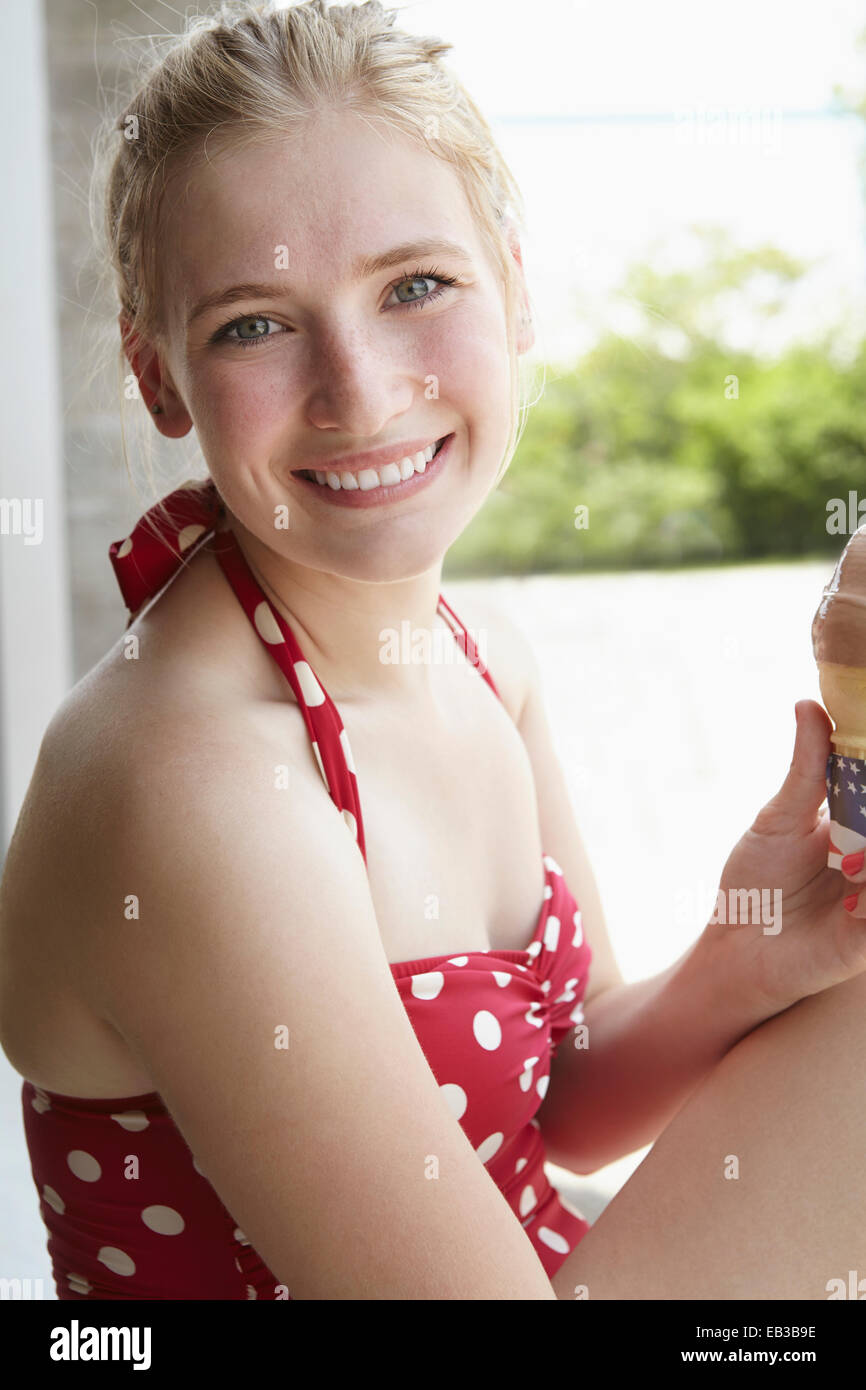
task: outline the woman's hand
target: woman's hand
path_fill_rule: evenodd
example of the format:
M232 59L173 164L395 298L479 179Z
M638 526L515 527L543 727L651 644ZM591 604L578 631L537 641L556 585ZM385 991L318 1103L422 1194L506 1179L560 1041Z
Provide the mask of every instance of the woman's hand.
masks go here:
M828 813L819 814L826 795L825 773L833 725L822 706L813 700L801 700L795 706L798 722L793 758L785 781L732 851L722 873L714 921L705 929L724 977L725 990L734 990L739 1006L753 1010L763 1021L803 998L851 978L866 970L866 896L858 893L866 878L865 869L851 875L826 867L830 834ZM844 901L858 894L853 911L845 910Z

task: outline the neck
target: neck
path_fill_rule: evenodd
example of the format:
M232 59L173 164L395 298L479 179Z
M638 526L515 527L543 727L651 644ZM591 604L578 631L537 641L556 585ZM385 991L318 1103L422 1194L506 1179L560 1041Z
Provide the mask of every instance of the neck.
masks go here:
M302 565L273 552L231 515L227 521L254 576L273 607L291 627L308 661L336 703L398 701L435 702L437 664L451 657L456 640L438 610L442 562L412 578L381 582L357 580Z

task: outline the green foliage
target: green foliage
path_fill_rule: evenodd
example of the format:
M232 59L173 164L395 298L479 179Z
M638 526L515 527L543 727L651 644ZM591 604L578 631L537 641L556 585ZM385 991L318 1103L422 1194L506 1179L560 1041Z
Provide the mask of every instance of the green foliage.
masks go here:
M788 287L805 269L772 247L736 251L712 231L701 234L711 254L696 272L665 275L642 265L626 279L625 296L641 316L629 337L609 333L569 371L549 372L545 392L531 411L518 451L502 483L448 554L445 570L451 577L728 562L773 557L838 555L845 538L827 525L830 499L865 498L859 521L866 521L866 339L852 361L836 361L831 340L792 346L774 358L736 350L723 341L722 327L733 303L748 304L765 320L777 312ZM749 290L757 281L774 291L756 309ZM588 525L581 528L575 508L588 507Z

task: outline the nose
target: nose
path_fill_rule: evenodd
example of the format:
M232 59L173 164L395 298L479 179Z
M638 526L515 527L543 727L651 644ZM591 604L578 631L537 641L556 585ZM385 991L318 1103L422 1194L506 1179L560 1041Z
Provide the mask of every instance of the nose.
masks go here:
M321 334L311 353L310 380L306 412L310 424L319 429L336 429L347 436L374 440L384 432L388 422L409 410L416 395L423 391L424 377L417 364L413 365L410 346L396 333L383 343L384 335L357 325L343 324Z

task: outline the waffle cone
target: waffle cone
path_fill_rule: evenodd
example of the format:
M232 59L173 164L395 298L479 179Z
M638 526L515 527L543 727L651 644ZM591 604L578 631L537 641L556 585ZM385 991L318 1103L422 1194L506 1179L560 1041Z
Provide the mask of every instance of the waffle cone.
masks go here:
M818 662L819 681L823 702L835 725L831 740L834 751L841 756L866 759L866 667L853 667L827 662Z

